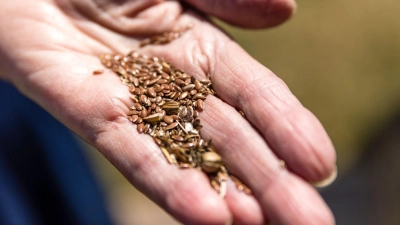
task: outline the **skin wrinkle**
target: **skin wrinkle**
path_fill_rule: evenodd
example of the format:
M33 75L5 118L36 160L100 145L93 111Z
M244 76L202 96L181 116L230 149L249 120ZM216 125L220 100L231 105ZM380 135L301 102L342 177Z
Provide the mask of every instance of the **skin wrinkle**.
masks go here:
M279 170L272 170L273 166L269 166L270 169L265 169L265 164L262 160L265 158L256 157L246 154L246 152L238 151L225 151L232 149L236 149L240 146L242 146L246 149L250 149L254 146L263 147L268 150L268 147L258 134L253 132L246 132L241 135L235 135L242 138L240 139L232 139L231 137L240 131L247 130L252 131L252 127L247 125L241 115L240 115L232 108L227 108L222 111L214 106L218 100L214 97L206 102L208 106L206 109L203 121L207 124L203 129L211 130L212 137L214 137L214 143L216 148L227 149L220 152L223 156L228 157L233 159L244 158L258 169L259 173L268 178L269 182L273 180L275 175ZM267 160L267 161L271 162L271 160L276 162L276 168L279 168L278 162L271 152L268 157L273 157ZM239 140L248 140L247 135L255 139L251 142L247 141L242 142ZM229 136L221 132L220 131L220 127L224 127L226 132L230 134ZM222 115L230 114L229 121L226 121L227 118ZM231 120L237 121L231 124ZM210 132L206 132L208 137ZM213 110L209 110L210 106ZM210 118L213 121L209 121ZM228 123L231 126L227 126ZM230 167L229 169L234 169ZM267 157L265 154L264 157ZM236 160L229 160L234 161Z

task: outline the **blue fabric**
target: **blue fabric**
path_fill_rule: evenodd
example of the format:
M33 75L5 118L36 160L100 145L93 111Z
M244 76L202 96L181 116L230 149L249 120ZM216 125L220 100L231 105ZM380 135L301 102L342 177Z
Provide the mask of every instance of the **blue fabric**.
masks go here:
M83 153L70 131L37 105L17 92L11 85L0 81L0 224L5 225L67 224L86 225L105 225L112 224L106 209L102 194Z

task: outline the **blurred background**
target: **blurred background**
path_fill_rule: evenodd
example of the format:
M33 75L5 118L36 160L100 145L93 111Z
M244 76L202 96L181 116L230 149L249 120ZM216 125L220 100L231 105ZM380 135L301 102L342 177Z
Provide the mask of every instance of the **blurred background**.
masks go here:
M290 21L276 28L256 31L240 29L218 22L225 29L254 57L284 80L300 101L318 117L326 129L336 147L339 175L334 184L320 191L335 215L338 225L400 225L400 167L398 162L400 155L400 0L344 0L326 1L298 0L298 11ZM118 225L152 225L156 224L173 225L179 224L161 209L137 191L96 150L80 142L86 148L85 155L89 160L106 198L106 205L111 215L111 219ZM22 119L30 115L20 115Z
M318 117L328 132L336 148L338 159L339 176L334 184L320 191L333 211L338 225L400 224L400 167L398 161L400 157L400 1L396 0L344 0L326 1L298 0L298 11L290 21L276 28L257 31L239 29L219 22L249 53L283 79L300 101ZM178 224L161 210L131 188L132 187L99 157L91 150L91 155L99 176L103 181L114 218L120 225L137 224Z

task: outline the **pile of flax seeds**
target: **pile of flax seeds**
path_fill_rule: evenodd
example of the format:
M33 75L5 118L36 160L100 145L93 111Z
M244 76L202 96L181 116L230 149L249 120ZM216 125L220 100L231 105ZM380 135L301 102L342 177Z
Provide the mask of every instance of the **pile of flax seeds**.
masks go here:
M131 94L132 105L127 115L129 121L137 125L137 132L151 135L170 164L174 164L182 168L195 168L203 171L209 176L212 187L224 198L226 191L226 182L229 177L234 181L238 189L249 194L252 192L239 179L230 174L224 166L221 158L215 151L210 142L203 139L200 134L201 124L198 116L204 109L205 105L204 101L208 95L215 95L210 79L198 80L171 64L156 57L151 57L133 51L127 55L117 54L107 54L99 56L103 65L117 74L123 83L127 85ZM167 32L145 39L140 43L140 47L152 44L165 44L180 37L182 33L193 26L189 26L183 30ZM94 74L100 73L94 70Z

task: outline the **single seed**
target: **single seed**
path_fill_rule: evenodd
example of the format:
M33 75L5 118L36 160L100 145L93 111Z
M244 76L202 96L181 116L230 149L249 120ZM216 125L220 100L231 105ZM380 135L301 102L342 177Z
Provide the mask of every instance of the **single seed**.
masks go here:
M139 114L140 117L143 118L147 117L148 113L147 109L144 107L143 108L143 109Z
M185 85L185 81L184 81L181 79L176 79L175 82L176 84L181 86Z
M158 138L154 138L154 142L155 141L157 145L161 146L162 145L162 141Z
M170 124L174 122L174 121L173 117L169 116L164 116L163 118L164 122L167 122L165 123Z
M179 123L175 122L170 124L166 127L166 130L169 130L174 128L178 126L178 124Z
M190 84L185 86L181 89L184 91L188 91L189 92L196 86L194 84Z
M152 88L148 88L147 90L147 94L151 97L156 97L156 93L154 89Z
M182 136L178 135L173 135L170 137L176 141L177 141L181 142L185 140L184 139Z
M208 173L212 173L217 172L222 165L222 160L220 156L217 153L213 152L205 152L202 156L201 168L206 172Z
M142 123L143 121L144 120L140 117L139 116L136 122L138 124Z
M134 103L134 105L132 106L134 106L136 110L141 111L143 108L141 104L139 103Z
M204 100L203 102L201 99L197 99L197 110L202 111L204 110L205 106Z
M186 92L181 93L179 97L177 98L180 100L181 100L187 97L188 96L188 92L184 91Z
M97 69L99 70L94 70L93 73L93 75L98 75L104 73L104 70L102 69Z
M186 148L190 148L194 147L194 143L192 142L189 142L182 144L182 147Z
M159 92L164 90L164 87L162 86L158 86L160 87L156 87L155 86L154 91L158 93Z
M143 129L143 133L147 133L148 132L150 128L150 123L149 125L148 123L144 125Z
M130 110L127 114L128 116L137 115L140 113L136 110Z
M137 125L137 130L139 133L143 133L144 128L144 124L142 123L141 123Z
M178 114L180 118L182 118L186 117L187 113L187 109L185 106L183 107L182 108L179 112L179 114Z
M199 80L195 80L194 85L195 85L195 89L197 90L201 90L202 89L202 85Z
M129 87L129 91L132 93L134 93L135 89L136 89L134 85L130 85Z
M133 115L129 118L131 118L131 122L134 123L137 121L138 117L138 115Z
M134 77L132 80L132 81L134 85L134 86L138 87L139 86L139 82L138 78Z
M148 99L147 96L142 94L140 97L140 101L142 104L146 103Z
M159 84L163 84L167 83L167 80L165 79L160 79L155 83Z
M167 80L171 78L170 77L167 73L163 72L162 74L162 78Z
M164 88L162 89L170 90L170 88L171 90L170 85L166 84L162 84L160 85Z

